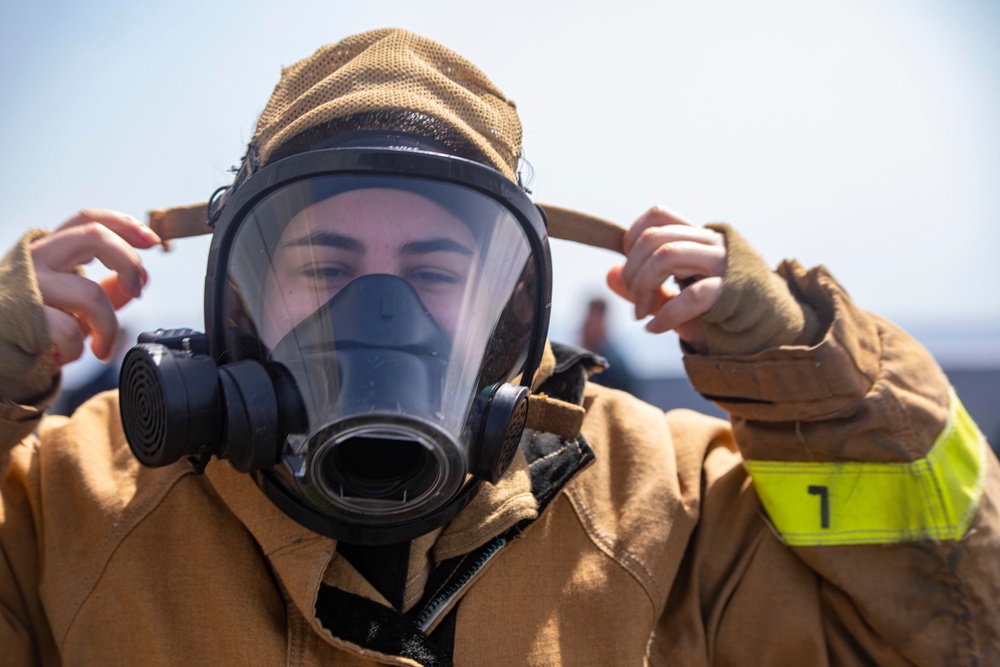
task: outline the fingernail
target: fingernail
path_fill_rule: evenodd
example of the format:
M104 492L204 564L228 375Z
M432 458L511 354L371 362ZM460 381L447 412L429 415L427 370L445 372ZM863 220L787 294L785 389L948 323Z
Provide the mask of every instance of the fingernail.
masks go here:
M140 228L141 232L146 239L154 243L158 244L162 242L160 237L149 227L141 224Z
M98 350L95 345L91 345L91 350L96 358L102 362L106 362L110 359L112 350L110 345L107 349Z

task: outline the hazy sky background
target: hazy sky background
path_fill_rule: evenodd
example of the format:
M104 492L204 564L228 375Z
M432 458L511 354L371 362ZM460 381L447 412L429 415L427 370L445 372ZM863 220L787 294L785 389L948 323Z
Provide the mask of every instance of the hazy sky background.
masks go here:
M227 183L281 70L324 44L363 30L396 25L438 40L475 62L519 106L535 200L581 209L627 224L656 202L699 222L724 220L735 225L772 265L785 257L827 265L860 304L908 327L949 363L1000 365L1000 4L994 0L678 1L620 2L292 1L245 0L241 2L65 2L5 3L0 12L0 244L7 248L30 226L53 228L83 206L115 208L142 217L150 209L204 201L216 187ZM146 253L151 282L146 296L121 316L131 327L203 326L201 307L207 240L186 240L168 254ZM600 293L615 255L556 241L552 337L573 342L585 300ZM614 301L615 331L645 374L678 368L676 339L646 335L623 301Z

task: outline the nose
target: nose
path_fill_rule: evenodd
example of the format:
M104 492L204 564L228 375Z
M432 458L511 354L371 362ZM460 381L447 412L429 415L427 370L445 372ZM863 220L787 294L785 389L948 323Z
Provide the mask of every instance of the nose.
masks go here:
M391 275L399 277L403 277L403 272L396 252L391 252L388 247L372 248L366 255L365 260L357 277L376 274Z

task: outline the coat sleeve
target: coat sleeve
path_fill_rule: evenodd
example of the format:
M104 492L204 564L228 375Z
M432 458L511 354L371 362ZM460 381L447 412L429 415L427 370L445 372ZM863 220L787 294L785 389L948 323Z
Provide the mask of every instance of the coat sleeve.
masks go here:
M60 375L52 348L41 295L35 276L29 247L31 242L48 233L40 230L33 230L25 235L0 261L0 430L0 472L6 464L6 452L35 429L44 411L57 394Z
M37 465L32 465L37 442L36 434L46 409L58 392L59 377L51 350L41 297L34 277L28 244L46 232L29 232L0 262L0 644L5 662L21 665L41 664L54 661L48 627L38 597L40 566L35 491L37 487Z
M29 435L37 428L46 409L58 393L60 376L47 326L42 298L35 276L29 247L31 242L46 235L45 231L33 230L25 235L0 261L0 474L7 468L10 449Z
M772 540L818 577L817 603L829 659L851 654L861 663L916 664L1000 664L1000 475L995 457L931 355L901 329L856 307L838 283L821 267L807 271L794 262L784 262L777 273L807 317L797 344L758 345L760 336L746 335L756 346L742 352L730 346L724 354L686 355L685 365L694 388L726 410L752 483L749 487L761 504L770 535L760 538L763 550ZM708 326L724 328L726 322L714 321Z

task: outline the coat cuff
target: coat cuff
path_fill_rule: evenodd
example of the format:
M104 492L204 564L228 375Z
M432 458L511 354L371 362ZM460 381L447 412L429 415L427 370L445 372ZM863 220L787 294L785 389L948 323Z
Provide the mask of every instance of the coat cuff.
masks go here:
M50 338L42 298L35 275L29 246L33 241L46 235L43 230L31 230L7 254L0 263L0 358L0 400L16 403L42 403L54 393L59 373Z
M779 267L778 274L808 305L821 319L831 323L816 345L776 345L751 354L700 355L688 354L684 357L685 368L696 390L733 413L764 420L812 420L839 411L867 394L878 375L881 348L878 327L870 316L855 309L843 289L822 266L806 271L796 261L786 261ZM768 405L781 403L780 414L767 415L773 411Z
M732 228L724 224L714 224L706 226L725 235L727 248L725 278L720 296L709 312L702 317L708 355L749 355L774 347L785 345L813 345L823 337L823 326L815 313L802 300L785 280L768 267L761 256Z

